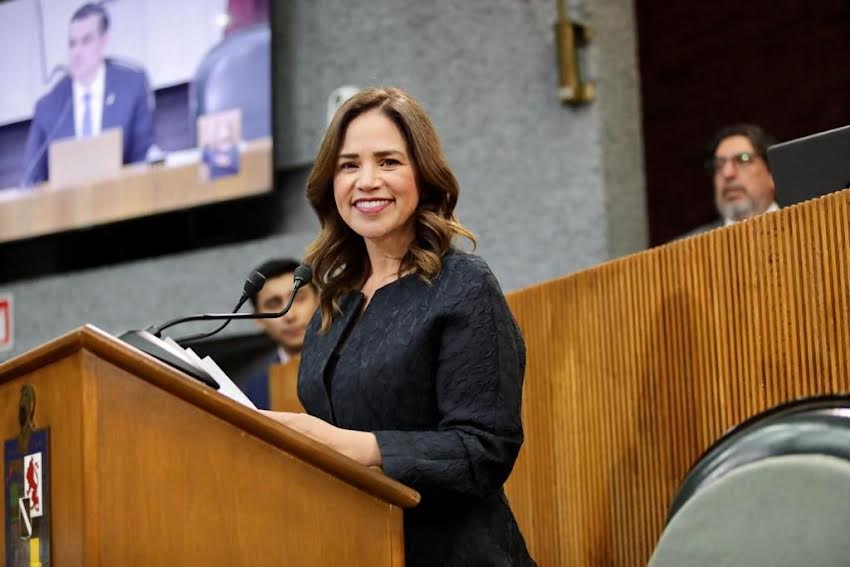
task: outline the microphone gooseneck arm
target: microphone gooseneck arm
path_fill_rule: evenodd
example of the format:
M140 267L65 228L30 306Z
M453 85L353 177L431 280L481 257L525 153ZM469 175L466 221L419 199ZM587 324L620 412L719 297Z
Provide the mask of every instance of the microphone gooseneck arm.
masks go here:
M242 306L250 297L254 297L261 291L265 284L266 279L263 274L255 270L250 273L243 285L243 293L235 307L233 308L232 313L237 313ZM175 341L179 344L191 342L206 338L216 334L225 328L232 320L232 317L223 322L220 326L212 331L205 333L200 333L183 337Z
M160 326L151 326L144 330L160 338L162 332L167 328L183 323L197 321L220 320L232 320L234 319L243 320L271 318L277 318L286 314L294 301L295 293L300 287L300 283L296 281L296 285L293 290L286 305L280 312L270 313L208 313L174 319Z
M233 320L232 316L223 322L219 327L209 332L203 333L199 333L182 337L174 340L179 344L192 342L215 335L225 328ZM231 313L235 315L238 311L247 300L248 296L243 295L242 297L234 308Z
M312 271L309 267L301 265L294 271L294 286L286 304L281 311L270 313L209 313L173 319L160 326L152 325L144 330L157 337L161 337L162 332L166 329L175 325L188 322L214 320L224 320L228 322L235 319L244 320L279 318L289 311L299 289L312 280ZM252 284L258 292L266 278L255 271L246 283L244 297L252 295L250 288ZM252 281L255 274L261 278L262 282ZM182 341L197 340L191 336L180 340ZM241 301L234 312L245 302Z

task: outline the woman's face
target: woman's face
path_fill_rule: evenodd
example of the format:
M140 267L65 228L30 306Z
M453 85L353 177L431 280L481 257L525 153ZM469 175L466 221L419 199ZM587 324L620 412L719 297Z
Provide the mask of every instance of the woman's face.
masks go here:
M413 217L418 205L419 195L414 169L405 140L396 125L379 110L375 109L362 114L351 121L347 129L338 157L334 179L334 197L339 213L346 224L369 243L392 249L409 245L414 235Z

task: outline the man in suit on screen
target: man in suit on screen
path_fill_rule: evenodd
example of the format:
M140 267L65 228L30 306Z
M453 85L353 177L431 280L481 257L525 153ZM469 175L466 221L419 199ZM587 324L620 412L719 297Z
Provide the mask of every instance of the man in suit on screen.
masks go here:
M147 77L143 70L104 56L108 40L109 18L104 8L98 3L87 3L75 11L70 21L68 37L68 73L46 94L37 101L25 149L23 185L28 186L48 179L47 146L55 140L66 138L95 136L110 128L121 127L123 134L123 163L143 161L154 140L153 115L154 101Z

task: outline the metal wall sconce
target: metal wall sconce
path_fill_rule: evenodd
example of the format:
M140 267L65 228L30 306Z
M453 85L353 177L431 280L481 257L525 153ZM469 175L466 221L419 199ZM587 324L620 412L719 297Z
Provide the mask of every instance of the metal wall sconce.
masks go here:
M584 82L579 64L578 49L587 46L590 40L590 29L584 25L570 20L566 15L565 0L557 0L557 7L558 19L555 24L555 32L556 46L559 70L559 97L562 103L574 105L584 104L594 100L594 90L593 83Z

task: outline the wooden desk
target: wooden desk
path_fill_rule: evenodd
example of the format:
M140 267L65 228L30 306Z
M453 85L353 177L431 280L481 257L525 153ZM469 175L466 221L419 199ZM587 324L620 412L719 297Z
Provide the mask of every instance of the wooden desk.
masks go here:
M645 565L663 529L668 507L692 464L725 430L771 407L800 397L850 392L850 254L850 189L620 259L512 293L507 298L524 336L528 350L523 409L525 444L506 488L509 500L534 558L542 566L574 565L608 567Z
M301 404L297 394L297 388L298 370L300 362L300 356L292 359L288 362L284 364L278 364L272 365L269 369L269 406L271 410L303 413L306 411Z
M17 189L0 191L0 242L29 238L61 231L118 221L263 193L272 190L272 143L270 137L247 142L241 154L241 169L237 175L217 179L210 182L201 182L199 174L200 162L177 165L165 165L131 164L123 168L119 177L68 189L51 189L47 183L35 187L25 192Z

